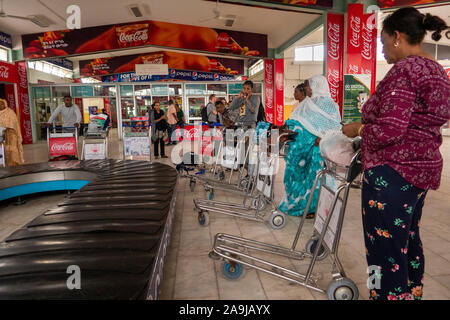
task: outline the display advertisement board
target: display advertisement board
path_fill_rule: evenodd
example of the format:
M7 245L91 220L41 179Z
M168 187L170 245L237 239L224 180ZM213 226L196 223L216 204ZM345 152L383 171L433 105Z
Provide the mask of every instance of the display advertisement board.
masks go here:
M363 20L361 36L362 47L361 54L361 74L367 74L371 76L371 85L370 89L372 94L375 90L376 84L376 66L377 44L377 14L376 13L372 14L363 14Z
M362 108L365 102L369 99L370 95L371 80L371 76L366 74L362 74L358 75L344 75L344 96L343 111L342 118L344 123L361 122Z
M147 161L150 154L150 139L147 132L134 132L125 134L124 139L124 152L125 156L131 156L135 159L146 159Z
M83 158L86 160L102 160L106 158L105 155L106 152L104 143L86 143L84 146L84 153Z
M12 49L12 39L11 35L4 33L0 31L0 46L7 47L5 48Z
M275 71L274 60L270 59L264 59L265 79L265 110L266 122L274 124L275 122L275 101L274 74Z
M314 227L317 232L321 233L324 227L327 218L330 212L332 202L334 197L333 193L328 190L324 188L321 188L317 207L316 214L316 218L314 223ZM326 232L324 238L324 242L329 249L332 250L336 239L336 234L338 226L339 218L341 211L342 206L342 202L339 198L337 201Z
M361 33L363 25L363 4L348 4L347 29L347 61L346 74L361 74L361 60L362 62L361 54L362 50Z
M342 101L343 79L344 71L343 73L344 59L344 14L339 14L327 13L327 39L326 43L327 47L326 66L326 74L332 98L340 107L342 116Z
M90 53L119 49L125 49L150 45L171 48L229 54L233 55L267 57L268 45L267 35L186 25L148 20L144 21L66 30L44 32L22 35L22 44L24 59L32 59Z
M173 69L169 69L169 75L165 76L161 75L155 76L156 75L150 76L146 75L140 76L133 72L113 75L107 76L102 76L102 82L141 82L164 81L178 80L191 81L232 81L236 80L234 76L207 72L193 71Z
M276 116L276 125L279 126L283 125L284 121L284 59L275 59L275 94Z
M382 8L396 7L400 7L425 4L431 4L435 3L446 2L446 0L379 0L378 2L378 6Z
M66 155L77 156L76 138L72 136L70 137L58 137L50 138L49 141L49 155L51 158L54 157Z
M244 61L240 59L234 59L208 56L166 51L159 51L142 54L129 55L114 57L110 57L82 60L80 62L80 76L89 76L113 74L129 72L134 72L137 64L167 64L169 69L188 70L234 75L240 75L244 74Z
M19 113L18 113L20 124L22 136L23 144L29 144L33 143L32 130L31 124L30 109L28 87L27 72L26 61L20 61L16 63L18 86L18 99Z

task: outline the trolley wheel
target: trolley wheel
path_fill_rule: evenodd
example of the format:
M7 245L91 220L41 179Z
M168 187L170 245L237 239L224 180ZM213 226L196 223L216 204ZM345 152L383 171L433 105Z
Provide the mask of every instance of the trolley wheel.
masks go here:
M317 242L318 244L318 239L310 239L307 243L305 248L306 252L312 255L314 254L316 248ZM328 255L328 250L322 245L318 252L317 261L321 261L325 259Z
M195 180L190 180L190 188L191 192L194 192L195 191L195 187L196 183Z
M267 205L267 200L263 198L259 198L257 199L253 199L252 202L252 207L256 209L256 208L260 211L264 211L266 209Z
M198 213L198 221L200 226L205 227L209 225L209 213L206 211L203 210Z
M286 222L286 216L284 213L276 211L273 211L269 219L269 223L272 228L275 229L281 229L285 226Z
M246 189L248 185L249 182L248 179L241 179L243 180L239 181L239 188L244 189Z
M222 264L222 272L225 277L230 280L235 280L239 278L242 274L243 270L243 268L241 264L236 262L232 262L232 263L224 261Z
M357 300L359 296L359 291L355 283L351 280L347 278L343 278L339 280L333 280L329 285L327 289L327 293L329 300Z
M209 258L215 260L220 260L221 258L218 254L213 251L210 251L208 255Z

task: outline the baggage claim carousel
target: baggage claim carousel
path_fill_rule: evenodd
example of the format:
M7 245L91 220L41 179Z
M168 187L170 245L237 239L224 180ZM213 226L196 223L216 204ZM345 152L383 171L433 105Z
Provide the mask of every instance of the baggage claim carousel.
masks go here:
M165 257L169 246L176 202L177 171L168 165L139 161L100 160L40 163L0 169L0 201L32 193L57 190L76 190L55 207L48 210L12 234L0 244L0 299L158 299ZM80 268L80 289L71 287L72 276L74 268ZM20 215L20 206L16 212Z

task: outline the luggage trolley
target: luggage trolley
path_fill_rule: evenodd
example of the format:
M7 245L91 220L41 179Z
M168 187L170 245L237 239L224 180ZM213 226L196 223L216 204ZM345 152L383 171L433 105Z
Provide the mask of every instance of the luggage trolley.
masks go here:
M78 127L61 127L53 126L51 131L49 126L47 128L47 135L48 155L49 161L66 160L74 159L78 159Z
M152 161L151 144L151 124L143 125L123 124L122 143L123 141L123 159L142 160Z
M260 222L265 222L265 209L268 203L273 207L268 221L270 226L275 229L281 229L285 226L286 220L286 216L283 212L279 212L276 207L274 202L274 184L279 158L278 154L268 155L268 150L261 150L260 145L255 144L252 149L252 155L255 155L256 162L250 170L250 174L252 183L248 185L244 198L243 204L223 202L211 200L206 200L194 199L194 209L198 214L198 221L201 226L206 226L209 222L209 212L214 212ZM278 146L281 138L290 134L283 134L278 137L276 145ZM247 205L246 201L249 197L251 200ZM222 187L221 190L230 191ZM254 157L249 157L250 160Z
M298 284L328 295L329 300L357 300L359 295L357 286L351 279L347 278L342 265L338 257L338 249L346 205L351 184L361 171L360 150L353 157L350 166L341 166L328 159L325 159L325 168L318 173L311 189L311 194L304 212L308 212L315 189L320 178L321 182L313 235L307 243L304 252L296 249L305 219L306 213L302 216L300 224L291 247L287 248L222 233L216 234L212 251L209 253L209 257L216 260L223 259L222 272L227 279L237 279L242 274L243 266L250 267ZM257 257L257 252L262 252L297 260L311 259L307 272L303 274ZM312 274L316 262L324 259L330 254L333 261L331 274L333 279L326 289L320 288L317 283L320 277ZM336 189L330 188L324 183L326 177L330 177L340 183Z
M108 151L109 131L109 127L104 130L99 128L95 130L91 130L91 128L85 128L83 134L82 151L81 160L103 160L108 158Z
M6 165L5 151L6 133L6 128L2 127L0 127L0 166L1 166L5 167Z

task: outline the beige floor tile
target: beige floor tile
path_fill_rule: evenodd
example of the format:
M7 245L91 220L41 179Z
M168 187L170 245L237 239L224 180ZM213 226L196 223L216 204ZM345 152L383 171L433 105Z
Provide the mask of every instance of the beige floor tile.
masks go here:
M432 277L434 280L444 286L449 290L450 290L450 275L446 275L448 276L436 276Z
M313 296L309 289L303 286L269 274L261 271L258 271L259 276L268 300L314 300Z
M426 273L424 276L423 299L424 300L446 300L450 299L450 293L449 289L437 281L432 277L428 274Z
M180 240L179 251L179 256L187 257L191 257L206 256L211 249L211 242L209 230L208 228L201 228L199 226L197 230L186 230L182 232Z
M425 272L431 276L433 276L450 275L449 261L440 256L424 247L425 265Z

